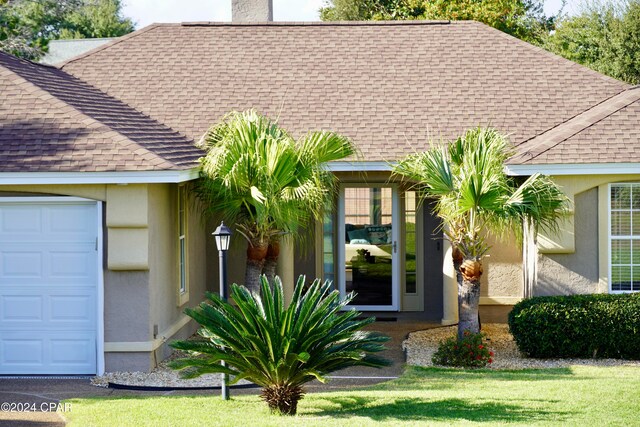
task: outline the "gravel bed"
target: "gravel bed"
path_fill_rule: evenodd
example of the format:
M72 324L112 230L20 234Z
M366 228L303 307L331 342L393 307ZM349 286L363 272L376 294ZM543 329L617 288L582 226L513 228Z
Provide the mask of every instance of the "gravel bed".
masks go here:
M493 362L487 368L496 369L516 369L568 367L572 365L617 366L627 365L640 367L640 361L632 361L616 359L538 359L523 357L518 350L514 340L508 329L508 324L483 324L482 329L488 336L488 346L494 353ZM407 358L407 364L421 366L434 366L431 359L441 341L456 335L458 326L450 326L420 331L411 333L403 343L403 348L406 352Z
M619 366L625 365L640 367L640 361L633 361L614 359L535 359L523 357L519 352L506 324L483 324L482 328L489 338L488 347L494 352L493 363L487 366L492 369L515 369L567 367L572 365ZM101 387L107 387L109 382L125 385L138 386L167 387L212 387L220 385L220 374L209 374L190 380L181 379L178 373L167 366L169 361L182 356L179 352L175 352L170 358L160 363L158 367L151 372L111 372L92 378L92 384ZM440 342L455 335L457 330L456 325L425 330L411 333L402 345L407 357L407 364L422 366L434 366L431 360ZM239 384L249 384L245 380Z
M221 382L221 374L206 374L194 379L182 379L177 371L173 370L167 366L168 362L184 355L176 351L170 357L159 364L159 366L150 372L108 372L101 376L94 377L91 381L92 385L100 387L108 387L109 382L122 385L156 387L211 387L220 386ZM237 384L250 384L249 382L242 380Z

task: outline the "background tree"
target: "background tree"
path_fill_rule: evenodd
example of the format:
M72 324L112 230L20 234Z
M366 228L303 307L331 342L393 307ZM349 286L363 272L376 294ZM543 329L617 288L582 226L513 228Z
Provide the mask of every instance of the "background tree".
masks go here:
M327 5L320 10L321 19L325 21L350 20L395 20L418 19L436 20L440 19L453 20L475 20L491 26L519 38L534 42L540 42L544 36L553 26L555 17L547 17L543 10L544 0L328 0Z
M458 340L462 340L464 332L479 333L478 313L480 294L480 279L483 272L482 260L490 248L485 237L490 236L503 238L511 233L518 235L525 223L532 225L534 234L540 227L552 230L557 227L557 220L565 214L567 207L567 199L557 185L548 178L537 174L530 177L519 185L503 171L505 162L513 153L506 137L493 129L479 128L467 131L463 136L448 144L435 145L427 151L407 156L394 167L394 174L400 176L428 198L435 200L435 213L442 219L445 237L451 242L454 268L457 274L459 319L458 328Z
M552 52L579 63L609 76L634 84L640 83L640 0L621 0L619 1L602 3L598 2L588 2L583 4L581 12L577 15L564 17L557 23L556 31L548 36L544 41L543 47Z
M325 168L327 162L341 160L356 153L356 148L349 139L332 132L321 131L311 132L296 140L275 122L253 110L242 112L231 112L218 124L210 128L200 141L200 146L208 152L201 160L201 178L196 186L196 194L204 204L204 213L208 216L220 213L228 224L234 224L237 231L245 237L248 242L245 286L254 291L259 291L259 275L264 272L270 279L274 276L281 237L302 240L306 235L301 232L314 221L321 218L325 207L332 202L335 192L335 176Z
M0 0L0 50L28 59L37 60L46 52L49 40L64 38L118 37L134 30L134 24L130 19L122 16L122 0Z

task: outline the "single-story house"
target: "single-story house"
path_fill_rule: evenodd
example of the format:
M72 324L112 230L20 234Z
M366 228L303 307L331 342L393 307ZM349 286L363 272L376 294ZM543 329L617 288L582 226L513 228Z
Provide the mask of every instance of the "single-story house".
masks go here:
M168 354L166 341L187 336L196 328L181 311L200 302L206 289L217 291L217 251L210 235L216 224L203 225L188 184L198 177L196 140L228 111L254 108L271 116L296 135L314 129L331 129L354 139L362 154L359 158L329 165L341 182L336 207L313 230L315 237L305 249L284 244L278 269L289 291L298 274L333 280L340 292L358 291L354 306L361 310L452 323L456 321L457 293L449 249L427 204L419 205L416 194L390 178L390 163L410 153L428 148L430 139L449 139L479 125L489 125L509 134L518 152L507 165L510 175L525 176L540 172L551 175L573 202L574 211L555 236L539 236L537 246L521 248L514 242L496 243L486 263L481 300L482 321L503 320L510 307L526 295L639 291L634 268L640 268L640 258L635 256L640 230L633 221L640 216L640 89L602 75L477 22L415 21L403 22L274 23L258 22L155 24L98 47L55 68L0 55L0 374L90 374L116 370L148 370ZM229 258L230 280L242 282L246 243L237 234ZM523 268L535 279L524 282Z

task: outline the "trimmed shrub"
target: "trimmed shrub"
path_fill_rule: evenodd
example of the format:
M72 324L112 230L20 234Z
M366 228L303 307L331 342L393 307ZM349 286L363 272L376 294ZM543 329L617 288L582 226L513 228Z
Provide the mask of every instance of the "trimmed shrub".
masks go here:
M515 305L508 318L509 327L520 351L526 355L538 358L615 358L640 360L640 294L595 294L565 296L535 297L524 300Z
M462 340L458 341L456 337L452 337L442 342L432 358L434 364L445 366L481 368L492 362L493 352L491 352L483 341L485 336L483 333L472 333L466 330Z

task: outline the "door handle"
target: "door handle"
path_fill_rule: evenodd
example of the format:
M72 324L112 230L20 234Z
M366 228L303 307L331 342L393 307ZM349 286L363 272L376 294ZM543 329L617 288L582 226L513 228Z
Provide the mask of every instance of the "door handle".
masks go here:
M393 252L396 253L397 253L397 241L394 241L393 244Z

